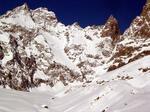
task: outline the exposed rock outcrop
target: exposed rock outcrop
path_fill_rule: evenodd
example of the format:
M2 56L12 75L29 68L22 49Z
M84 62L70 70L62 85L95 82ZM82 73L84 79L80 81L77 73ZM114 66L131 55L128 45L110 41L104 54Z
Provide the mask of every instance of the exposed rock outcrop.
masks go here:
M112 16L110 16L103 28L102 33L102 35L100 36L105 37L110 37L114 40L112 41L117 41L120 37L120 31L118 23L118 21L116 20L117 19Z

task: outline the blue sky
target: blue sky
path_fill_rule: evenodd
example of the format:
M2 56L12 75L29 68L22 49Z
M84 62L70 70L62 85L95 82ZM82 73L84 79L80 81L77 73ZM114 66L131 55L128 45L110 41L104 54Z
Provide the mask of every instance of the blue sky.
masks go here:
M141 13L143 6L144 5L146 0L1 0L0 7L0 14L4 14L7 10L10 10L18 6L19 5L21 5L26 2L32 10L33 9L40 7L47 7L49 10L54 11L58 19L58 20L67 25L72 23L77 22L83 27L90 25L100 25L104 24L107 19L110 15L112 15L117 18L118 22L119 22L121 31L123 32L130 24L135 17Z

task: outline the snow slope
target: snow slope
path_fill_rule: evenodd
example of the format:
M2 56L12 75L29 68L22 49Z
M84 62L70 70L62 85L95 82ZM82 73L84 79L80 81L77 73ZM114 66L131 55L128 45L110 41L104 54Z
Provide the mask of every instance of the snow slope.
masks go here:
M114 71L106 73L99 77L96 78L94 82L87 84L88 83L82 84L75 84L75 83L70 86L63 87L62 89L58 91L59 85L55 88L50 89L50 91L45 91L41 92L37 89L33 89L32 92L26 93L27 92L22 92L14 91L10 90L0 89L0 112L149 112L150 106L149 108L150 98L150 71L143 72L140 70L145 68L150 67L150 56L147 56L143 58L129 64ZM126 76L128 76L129 75L128 79Z

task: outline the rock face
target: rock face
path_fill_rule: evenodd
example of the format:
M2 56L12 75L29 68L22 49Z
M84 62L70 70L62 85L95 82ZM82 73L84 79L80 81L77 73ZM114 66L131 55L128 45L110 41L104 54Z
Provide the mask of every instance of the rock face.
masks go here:
M114 40L112 41L117 41L119 39L120 35L119 26L117 20L112 16L110 16L103 28L102 33L101 37L102 36L103 37L107 37L112 36L110 37Z
M130 35L134 37L136 37L149 38L150 36L150 30L149 32L150 24L150 5L148 2L143 8L143 10L140 16L139 16L135 19L133 21L131 25L127 31L126 30L125 34Z
M113 60L113 64L110 66L108 70L113 70L126 64L136 60L147 55L150 55L150 5L148 2L144 7L142 12L140 16L136 17L136 19L134 19L129 28L125 31L123 35L121 36L122 40L121 42L117 43L116 48L115 54L113 56L111 60Z
M54 13L49 11L45 8L39 8L34 10L30 10L26 3L24 5L16 8L8 12L0 17L0 45L2 48L3 55L2 62L0 69L0 85L5 88L11 88L13 89L27 91L31 88L38 87L42 84L48 85L52 87L57 83L62 82L65 86L76 81L85 83L86 82L91 82L96 76L104 73L118 68L137 59L150 54L150 26L150 5L146 4L141 15L135 19L129 28L125 32L122 36L120 33L119 26L117 20L112 16L110 16L105 25L99 26L89 26L85 28L82 28L76 23L66 26L58 21Z

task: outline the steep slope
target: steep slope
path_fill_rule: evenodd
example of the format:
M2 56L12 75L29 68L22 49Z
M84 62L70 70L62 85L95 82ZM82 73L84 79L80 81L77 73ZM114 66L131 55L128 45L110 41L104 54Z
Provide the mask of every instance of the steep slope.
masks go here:
M116 49L115 53L112 58L111 61L113 61L113 63L109 68L109 70L113 70L117 68L127 64L138 59L147 55L150 55L150 14L149 16L150 10L150 5L148 2L144 7L142 12L140 16L136 17L136 19L134 19L130 26L124 33L121 37L121 41L116 45Z

